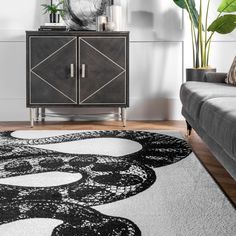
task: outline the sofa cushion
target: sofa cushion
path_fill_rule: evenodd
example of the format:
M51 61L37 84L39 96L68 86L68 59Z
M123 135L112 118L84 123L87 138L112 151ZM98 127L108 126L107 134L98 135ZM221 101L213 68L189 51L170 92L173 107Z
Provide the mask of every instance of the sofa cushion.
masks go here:
M222 97L220 98L215 98L209 99L203 103L202 108L201 106L200 112L199 125L206 131L207 135L214 139L225 151L232 158L236 161L236 97Z
M227 77L227 73L217 72L207 72L205 78L205 82L218 83L225 83L225 81Z
M226 84L221 83L217 83L197 82L190 81L185 83L181 86L180 93L180 98L182 102L184 108L188 113L194 120L199 118L199 114L201 107L208 99L220 97L236 97L236 87Z

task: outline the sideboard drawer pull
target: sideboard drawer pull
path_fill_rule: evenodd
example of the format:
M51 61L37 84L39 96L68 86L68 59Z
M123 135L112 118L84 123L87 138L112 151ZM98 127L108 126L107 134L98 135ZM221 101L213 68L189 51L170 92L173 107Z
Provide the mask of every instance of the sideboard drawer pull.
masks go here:
M82 64L81 67L81 78L85 78L85 74L86 68L85 64Z
M71 78L74 78L74 64L70 64L70 74Z

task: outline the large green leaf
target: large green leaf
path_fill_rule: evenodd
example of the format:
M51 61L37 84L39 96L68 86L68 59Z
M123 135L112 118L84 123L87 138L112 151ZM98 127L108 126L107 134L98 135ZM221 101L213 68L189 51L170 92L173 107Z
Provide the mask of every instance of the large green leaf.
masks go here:
M178 6L183 9L187 10L189 7L189 11L191 12L188 12L191 16L194 22L194 25L197 29L198 25L198 21L199 15L195 5L195 1L193 0L173 0L177 6ZM188 6L187 8L186 1L188 5Z
M186 9L186 5L184 0L173 0L176 5L183 9Z
M189 1L190 11L193 18L195 27L198 27L199 15L195 5L195 1L193 0L189 0L188 3Z
M235 12L236 10L236 0L222 0L222 1L218 9L218 12Z
M232 32L236 27L236 15L229 14L220 17L214 21L212 23L208 28L208 31L217 32L221 34L227 34Z

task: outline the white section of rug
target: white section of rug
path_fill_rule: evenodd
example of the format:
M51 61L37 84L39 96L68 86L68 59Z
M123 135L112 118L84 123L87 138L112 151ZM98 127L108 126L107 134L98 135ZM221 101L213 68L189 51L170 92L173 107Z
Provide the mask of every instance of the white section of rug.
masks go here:
M49 137L53 137L53 136L69 134L81 132L82 131L70 130L19 130L11 133L11 136L18 138L27 139L45 138Z
M92 139L88 139L76 141L61 143L41 145L31 145L31 147L41 148L44 149L51 150L64 153L77 154L87 154L108 155L118 157L136 152L142 149L142 146L138 143L131 140L116 138L94 138ZM68 132L66 131L59 131L58 134L55 130L50 135L50 131L46 131L45 135L42 131L33 131L33 135L31 135L32 131L27 131L25 132L21 131L17 131L13 133L14 137L20 138L24 138L28 139L32 138L53 137L51 136L59 135L75 133L75 131Z
M189 236L236 236L236 211L193 153L186 158L174 164L159 168L155 168L155 172L157 177L156 182L147 190L129 198L119 201L94 207L93 208L104 214L113 216L124 217L134 222L142 232L142 236L180 236L184 235ZM59 222L55 222L50 219L48 223L42 224L42 219L32 219L10 223L0 226L0 235L7 236L19 235L24 236L46 236L51 234L52 228ZM35 138L51 136L77 132L79 131L44 131L16 131L13 136L21 138ZM93 139L85 141L68 142L68 147L63 142L63 152L67 152L80 153L89 146L96 151L100 145L96 146ZM118 149L122 149L128 153L132 150L139 150L139 144L132 141L123 142L117 141ZM105 141L104 148L109 147L106 151L98 151L93 153L100 154L114 155L114 138ZM42 148L52 150L60 151L61 147L52 146L50 145L41 145ZM161 133L181 137L180 133L174 132L168 132L158 131ZM75 146L80 146L81 149L73 148L73 142ZM37 228L42 233L36 234ZM26 232L27 228L35 230ZM20 234L15 234L13 228ZM63 182L67 179L64 175ZM41 230L43 224L44 231ZM29 223L32 226L28 227Z
M60 152L74 154L87 154L108 155L118 157L136 152L142 149L142 146L138 143L130 140L115 138L92 138L94 139L89 139L69 142L57 144L36 145L32 145L32 147L40 148Z
M0 184L14 185L18 186L31 187L49 187L62 185L72 183L77 181L81 179L82 175L79 173L71 173L55 171L54 172L50 172L31 174L25 175L0 179Z
M36 218L34 219L30 219L20 220L2 225L1 224L0 235L3 236L50 236L52 233L53 229L62 223L62 220L43 218Z

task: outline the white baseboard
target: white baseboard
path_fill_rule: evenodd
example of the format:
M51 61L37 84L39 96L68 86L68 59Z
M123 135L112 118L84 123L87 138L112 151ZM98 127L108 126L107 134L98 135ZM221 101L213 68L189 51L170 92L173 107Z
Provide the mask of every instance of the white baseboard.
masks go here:
M163 98L147 99L143 101L139 99L131 98L130 101L130 106L127 110L127 119L130 120L183 120L181 113L181 101L177 98ZM26 102L24 98L12 99L6 99L0 98L0 121L29 121L29 109L26 108ZM111 120L117 118L111 113L117 113L117 108L58 108L52 108L45 111L52 113L78 114L83 116L77 116L83 120ZM68 118L58 117L48 117L47 120L68 120ZM87 116L82 115L87 113ZM99 114L95 117L94 114Z

